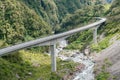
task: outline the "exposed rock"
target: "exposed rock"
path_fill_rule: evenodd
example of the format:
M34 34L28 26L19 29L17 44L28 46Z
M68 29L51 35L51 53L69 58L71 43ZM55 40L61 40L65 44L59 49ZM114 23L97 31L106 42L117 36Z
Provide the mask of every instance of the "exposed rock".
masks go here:
M74 57L78 56L78 54L74 54L70 57Z
M72 59L70 58L68 58L63 61L72 61Z
M77 65L75 68L77 72L78 71L81 72L85 67L85 65L83 64L79 64L81 65Z
M20 76L17 74L16 75L16 76L19 80Z
M32 75L32 72L27 73L30 75Z
M79 65L76 66L74 72L68 72L68 74L63 77L62 80L94 80L94 76L93 72L94 68L93 70L94 64L91 60L92 59L90 59L82 53L80 52L78 51L80 50L63 50L59 53L58 57L63 60L66 61L71 61L71 60L79 64Z
M39 63L35 62L32 64L34 67L39 67L41 65Z
M76 52L76 54L80 54L80 52Z

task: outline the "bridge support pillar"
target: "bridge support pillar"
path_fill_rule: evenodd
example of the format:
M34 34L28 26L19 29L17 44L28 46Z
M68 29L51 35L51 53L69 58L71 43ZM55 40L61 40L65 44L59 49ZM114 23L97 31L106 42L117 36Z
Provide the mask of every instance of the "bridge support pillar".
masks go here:
M96 45L97 43L97 31L98 27L97 27L93 29L93 41Z
M50 45L51 55L51 64L52 72L55 72L56 70L56 44L52 44L54 45Z

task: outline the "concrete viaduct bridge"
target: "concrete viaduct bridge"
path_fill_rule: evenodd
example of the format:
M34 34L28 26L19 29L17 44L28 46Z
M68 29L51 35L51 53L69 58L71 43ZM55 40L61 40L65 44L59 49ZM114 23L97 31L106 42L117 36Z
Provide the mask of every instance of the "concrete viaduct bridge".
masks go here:
M12 52L27 48L38 45L41 46L50 45L51 55L51 64L52 72L55 72L56 70L56 43L62 39L64 39L74 34L75 33L82 31L87 30L91 28L93 28L93 37L94 43L97 43L97 29L100 25L106 21L106 18L99 18L98 17L99 21L97 21L91 24L78 28L65 32L59 34L53 35L38 39L31 41L30 41L16 45L15 45L1 49L0 50L0 56L4 56L5 55L13 53Z

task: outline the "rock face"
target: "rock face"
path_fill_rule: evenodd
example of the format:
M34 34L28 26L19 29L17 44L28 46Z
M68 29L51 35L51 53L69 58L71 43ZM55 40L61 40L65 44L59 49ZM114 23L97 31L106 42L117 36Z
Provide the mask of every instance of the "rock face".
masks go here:
M74 71L77 71L82 72L80 71L84 70L85 66L84 64L81 64L75 67L76 70Z
M114 80L120 80L120 41L118 41L106 49L101 52L102 53L98 55L93 59L95 60L97 65L101 65L105 63L106 60L110 62L112 64L107 68L107 72L108 70L114 78L115 77L117 78Z

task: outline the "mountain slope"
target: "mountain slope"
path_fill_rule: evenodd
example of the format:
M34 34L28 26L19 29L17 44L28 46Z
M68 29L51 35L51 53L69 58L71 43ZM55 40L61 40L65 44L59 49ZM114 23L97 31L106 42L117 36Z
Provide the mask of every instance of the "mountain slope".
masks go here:
M0 2L0 22L0 38L1 46L5 46L7 42L7 44L14 44L29 40L39 37L42 35L43 36L52 32L51 29L54 30L59 30L60 28L59 22L60 24L63 18L69 13L73 13L78 9L88 5L92 5L92 4L91 0L89 1L85 0L78 1L80 0L66 0L62 1L58 0L28 0L30 1L22 0L5 0L1 1ZM51 26L53 27L50 27Z
M102 42L101 42L97 44L101 44L97 46L102 46L100 50L101 50L109 46L108 44L111 37L109 36L115 36L112 34L119 34L120 32L120 4L120 0L116 0L113 4L109 11L105 12L103 11L107 11L104 9L109 9L109 6L103 5L112 1L110 0L106 0L109 1L103 0L1 0L0 3L0 47L7 46L13 44L15 44L34 39L48 35L52 33L52 31L60 31L58 30L64 31L78 27L83 23L82 26L86 24L91 20L93 16L108 16L108 20L106 24L104 26L106 27L101 26L98 31L100 36L102 32L105 32L105 41L103 38ZM45 58L49 59L49 56L47 56L43 54L36 54L38 53L40 48L35 48L37 49L29 49L32 51L22 51L22 55L20 51L20 56L19 54L11 55L14 57L8 56L7 56L0 58L1 64L0 71L0 79L2 80L9 79L7 78L18 80L19 77L24 80L32 78L34 80L34 78L38 79L39 77L44 79L48 78L53 80L53 78L56 80L56 79L60 79L66 71L61 71L64 73L60 75L57 75L53 73L45 74L48 70L49 73L50 67L50 63L46 65L44 64L39 66L43 60L39 60ZM87 46L92 40L92 30L89 30L85 32L81 32L70 39L69 40L74 43L70 46L70 48L75 49L80 48L78 49L83 49L84 47L83 45ZM74 65L70 65L74 63L70 63L69 66L68 65L64 67L69 67L72 71ZM40 71L45 71L45 73L39 72ZM19 57L23 58L19 61ZM59 66L63 67L63 63ZM90 17L88 18L83 18L83 16L86 17ZM40 75L44 75L42 77L38 76ZM34 64L33 66L34 60L36 64ZM46 66L43 69L42 66ZM33 75L31 75L31 72L33 72ZM62 29L66 29L67 30L62 30ZM36 70L36 66L37 64L37 68ZM48 48L45 49L48 50ZM107 36L107 41L106 39ZM47 62L42 62L45 63ZM64 69L67 70L69 69Z
M109 11L108 12L108 20L106 28L105 26L106 31L108 34L112 34L115 33L120 32L120 0L115 0L112 5Z
M102 31L104 31L106 33L106 37L110 37L107 41L106 43L104 40L105 44L111 43L113 44L104 50L100 52L102 54L98 54L96 58L95 59L97 63L96 64L96 69L97 67L96 73L98 74L97 77L98 80L104 79L111 80L119 80L120 78L120 68L119 64L120 66L120 60L119 62L120 58L119 58L120 56L120 0L115 0L112 5L110 9L107 13L107 20L108 18L106 25ZM106 76L102 76L106 74L107 74ZM107 73L108 72L110 73ZM109 78L106 78L107 77Z
M103 73L102 69L103 70L110 73L111 76L108 77L110 78L106 80L109 80L114 79L115 80L119 80L120 78L119 74L120 76L120 57L119 59L120 55L120 41L116 41L114 44L104 50L100 52L101 53L96 55L98 56L94 56L95 58L94 59L96 63L95 69L96 67L95 71L97 75L101 73L102 71ZM97 77L98 80L103 78L101 77Z
M44 20L50 25L53 27L54 25L54 27L59 23L58 16L59 18L58 12L58 8L54 1L55 0L32 0L26 1L28 0L22 0L21 2L25 3L28 7L34 10L37 14L43 18L43 20Z
M35 11L29 8L22 2L15 0L4 0L6 1L2 0L4 1L0 1L0 40L4 41L5 43L12 44L17 43L23 41L29 40L30 38L32 39L33 37L33 39L38 37L43 36L47 34L50 34L51 33L51 29L49 25L39 16L34 12Z
M83 7L92 5L97 4L102 4L97 2L101 2L102 1L98 1L94 0L96 1L91 0L87 1L89 0L33 0L25 1L27 0L22 0L22 2L23 2L30 8L34 10L37 14L43 18L43 20L45 20L48 24L52 26L53 30L59 29L60 27L59 23L61 23L62 19L68 14L72 14L77 10L83 8Z

